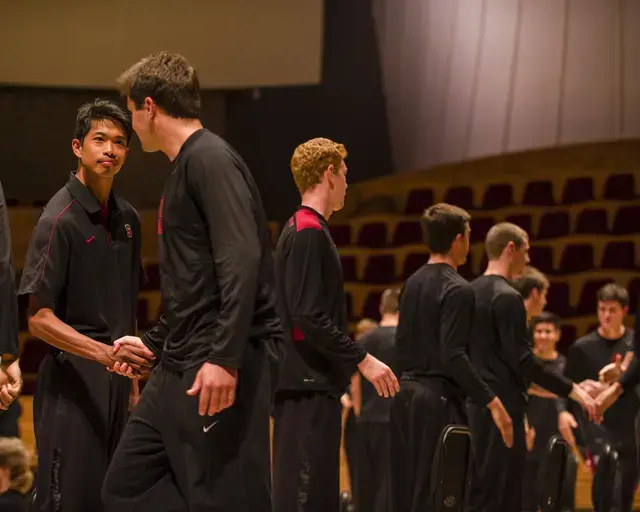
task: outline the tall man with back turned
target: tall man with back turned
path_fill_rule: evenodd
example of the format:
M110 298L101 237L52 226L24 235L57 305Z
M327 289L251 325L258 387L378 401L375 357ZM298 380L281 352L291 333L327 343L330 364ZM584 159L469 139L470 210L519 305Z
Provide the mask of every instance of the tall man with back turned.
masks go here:
M401 373L401 389L392 404L390 419L390 451L391 511L420 512L433 510L435 490L432 484L432 466L441 432L448 424L465 424L464 395L472 396L491 416L502 436L501 444L511 445L513 436L510 419L500 399L479 376L467 355L473 314L474 296L469 283L457 273L458 267L466 262L470 244L470 215L465 210L449 204L436 204L427 209L422 219L425 241L431 253L428 263L415 272L405 283L401 298L396 344L398 369Z
M513 421L513 447L508 448L501 442L500 435L485 407L472 396L467 407L471 432L475 471L472 479L467 510L471 512L510 512L521 508L523 469L526 455L524 422L529 381L557 395L571 398L587 409L590 416L594 417L595 405L589 394L573 382L553 373L553 369L542 365L532 353L523 298L510 284L514 275L520 275L528 262L529 238L525 231L512 223L499 223L491 228L486 236L485 245L489 263L484 274L471 283L475 296L475 304L470 345L471 360L493 392L500 397Z
M158 213L159 262L161 277L163 314L155 328L143 335L142 340L160 359L123 434L103 486L103 498L108 512L144 511L242 512L271 510L269 432L273 344L281 339L281 326L275 310L273 287L273 262L268 229L260 195L248 167L228 143L202 126L198 74L185 58L175 53L157 52L133 65L119 79L120 90L126 95L135 130L145 151L163 151L174 167L166 182Z
M356 369L375 386L377 393L386 397L394 395L399 383L390 368L369 354L347 335L347 320L341 262L328 230L327 221L331 214L343 207L346 190L346 151L344 146L325 138L316 138L297 146L291 161L291 170L297 187L302 197L302 204L285 226L280 236L276 252L276 271L280 311L285 333L285 351L283 367L274 406L275 431L274 476L274 509L278 512L337 512L339 507L339 452L341 433L341 397Z

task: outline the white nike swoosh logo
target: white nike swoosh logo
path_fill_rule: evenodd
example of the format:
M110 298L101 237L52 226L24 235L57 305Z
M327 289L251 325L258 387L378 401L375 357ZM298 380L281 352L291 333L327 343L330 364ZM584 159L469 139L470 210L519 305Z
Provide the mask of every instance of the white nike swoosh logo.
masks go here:
M207 427L203 427L203 432L206 433L214 426L218 423L219 423L219 420L217 420Z

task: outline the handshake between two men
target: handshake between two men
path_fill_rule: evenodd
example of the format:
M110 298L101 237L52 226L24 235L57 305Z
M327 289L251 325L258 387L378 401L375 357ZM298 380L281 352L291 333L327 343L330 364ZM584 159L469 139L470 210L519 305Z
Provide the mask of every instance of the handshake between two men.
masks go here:
M222 367L212 363L204 362L196 374L193 384L187 391L187 395L198 398L198 411L201 416L211 416L233 405L235 400L238 378L238 369ZM124 336L114 342L113 346L107 348L107 354L112 364L106 366L108 370L131 379L138 380L148 375L154 367L156 357L144 344L140 338L133 336ZM135 405L138 399L137 392L137 386L134 386L134 396L130 401L130 405Z
M634 356L633 352L627 352L623 359L621 355L616 355L614 361L601 369L599 373L599 380L595 381L590 379L584 380L578 386L583 390L594 400L595 410L595 419L598 424L601 421L607 409L612 406L622 393L622 389L618 381L621 375L626 371ZM570 412L565 410L559 413L558 420L558 430L561 435L575 453L577 453L577 448L573 430L579 426L574 416Z

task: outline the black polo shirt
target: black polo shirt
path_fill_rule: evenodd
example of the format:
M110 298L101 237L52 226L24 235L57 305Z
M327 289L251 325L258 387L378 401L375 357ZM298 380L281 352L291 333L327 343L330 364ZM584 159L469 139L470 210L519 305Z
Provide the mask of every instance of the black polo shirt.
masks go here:
M108 209L103 209L93 194L72 173L66 185L55 194L43 210L31 238L19 290L19 295L36 295L43 306L51 308L59 319L83 334L97 341L109 343L125 335L135 334L138 291L141 277L141 228L139 216L130 204L112 192L108 202Z

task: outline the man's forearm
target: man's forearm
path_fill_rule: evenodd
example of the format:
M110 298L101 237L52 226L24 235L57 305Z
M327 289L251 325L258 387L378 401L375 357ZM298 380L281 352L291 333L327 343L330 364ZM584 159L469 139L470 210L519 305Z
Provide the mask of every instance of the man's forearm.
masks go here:
M82 334L63 322L54 314L52 310L42 308L34 315L29 317L29 330L32 335L39 338L58 349L91 360L96 361L106 366L110 366L113 362L107 353L109 347Z

